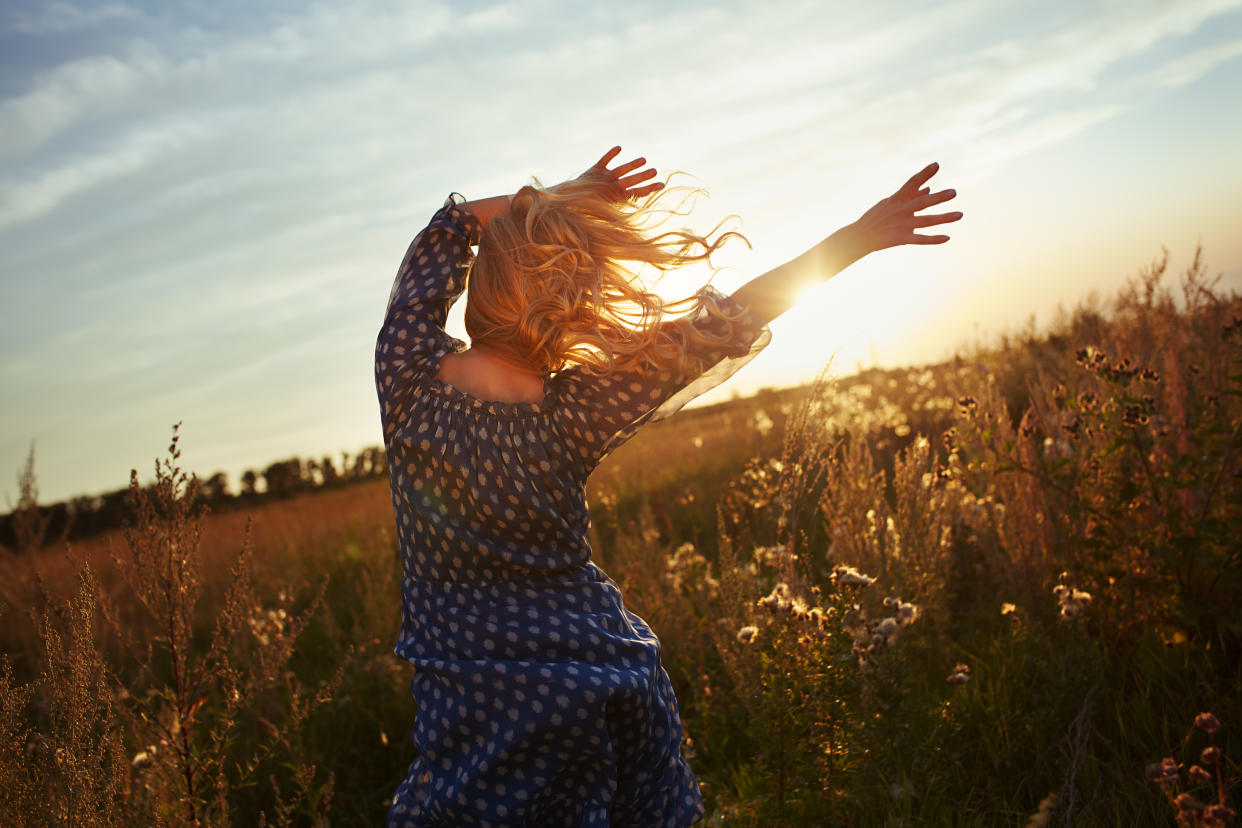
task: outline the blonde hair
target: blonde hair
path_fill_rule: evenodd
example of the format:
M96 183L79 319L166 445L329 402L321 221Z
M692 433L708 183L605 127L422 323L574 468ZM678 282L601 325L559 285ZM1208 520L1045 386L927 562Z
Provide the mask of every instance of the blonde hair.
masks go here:
M644 288L637 277L644 265L663 273L694 262L705 262L731 238L747 239L735 230L721 232L723 222L703 237L684 230L653 232L669 218L687 214L686 206L700 191L682 187L666 189L637 201L623 200L612 177L588 174L550 189L526 185L513 197L509 215L494 217L482 233L477 256L469 272L465 324L472 343L484 346L521 365L548 374L579 364L592 373L641 369L685 371L693 345L722 345L729 341L736 316L727 315L710 297L701 294L670 302ZM688 321L704 313L723 321L707 330ZM664 206L669 196L681 196L672 208ZM664 318L669 313L688 313L670 321Z

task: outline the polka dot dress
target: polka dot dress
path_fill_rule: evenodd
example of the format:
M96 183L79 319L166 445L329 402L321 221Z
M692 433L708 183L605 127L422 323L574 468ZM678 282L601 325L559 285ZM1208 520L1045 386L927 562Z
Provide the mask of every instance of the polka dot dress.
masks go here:
M514 403L479 400L435 378L443 355L467 347L443 331L448 309L462 291L479 227L455 194L413 241L400 268L376 351L376 373L403 573L403 620L396 651L415 666L411 688L418 706L413 736L418 755L392 801L389 826L678 826L691 824L704 814L697 783L680 753L681 730L676 701L660 658L660 643L644 621L624 607L617 585L591 562L585 483L593 468L640 425L663 417L734 372L769 340L768 331L748 315L732 325L728 345L697 352L711 368L696 376L619 372L600 377L570 367L547 379L542 402ZM725 333L730 326L704 313L692 323ZM729 312L739 308L707 287L705 298Z

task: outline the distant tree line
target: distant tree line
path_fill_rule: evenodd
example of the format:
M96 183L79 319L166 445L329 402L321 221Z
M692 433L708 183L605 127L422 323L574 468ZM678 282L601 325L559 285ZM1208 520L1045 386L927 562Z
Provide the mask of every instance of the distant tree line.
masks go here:
M274 462L261 471L246 470L239 479L240 490L234 492L224 471L198 480L198 498L217 511L252 506L268 499L286 498L305 492L343 487L355 483L387 476L388 468L383 447L368 447L353 455L343 452L339 460L326 456L319 460L294 457ZM38 505L33 470L33 447L30 457L19 475L20 499L7 515L0 516L0 546L9 551L26 552L45 543L78 540L123 526L129 514L127 503L128 487L97 495L86 495L47 505Z

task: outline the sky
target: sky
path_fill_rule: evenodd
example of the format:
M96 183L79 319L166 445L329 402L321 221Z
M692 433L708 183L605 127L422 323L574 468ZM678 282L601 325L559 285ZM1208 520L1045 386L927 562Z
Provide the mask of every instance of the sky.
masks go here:
M883 250L812 291L772 325L773 344L710 399L801 382L830 361L836 372L940 360L961 346L1071 307L1093 291L1105 298L1167 248L1175 271L1186 266L1198 244L1226 288L1242 288L1242 0L946 0L942 2L526 2L51 2L3 0L0 7L0 487L6 510L17 497L16 474L34 442L41 503L124 487L132 467L146 472L180 421L185 466L201 474L259 469L286 456L334 457L382 442L372 371L374 344L394 274L409 241L451 190L474 198L510 192L536 177L549 184L577 174L615 143L664 171L687 170L710 194L691 219L699 230L735 213L754 249L734 245L714 283L726 291L800 253L854 218L931 160L942 164L934 183L960 193L952 206L966 213L946 246ZM691 271L665 280L669 293L693 293L709 274ZM449 330L462 337L459 305Z

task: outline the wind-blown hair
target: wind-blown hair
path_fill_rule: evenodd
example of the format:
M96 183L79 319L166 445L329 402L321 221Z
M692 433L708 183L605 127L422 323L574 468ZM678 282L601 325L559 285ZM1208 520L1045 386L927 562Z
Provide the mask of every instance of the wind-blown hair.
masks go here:
M481 235L478 252L468 276L465 326L472 343L482 345L521 365L548 374L576 364L593 373L640 369L681 371L687 367L690 345L720 345L728 341L734 319L705 294L669 302L644 288L637 276L645 264L663 273L694 262L706 262L730 238L747 239L736 231L721 232L723 222L703 237L685 230L655 232L669 217L686 215L685 207L699 191L683 187L669 188L637 201L620 200L615 180L602 175L584 176L549 189L526 185L513 197L509 215L493 217ZM689 324L689 318L706 313L724 322L707 328ZM678 200L673 207L662 206L670 195Z

